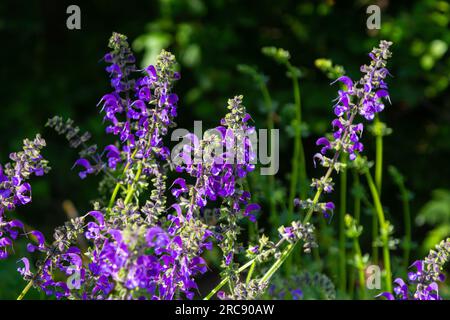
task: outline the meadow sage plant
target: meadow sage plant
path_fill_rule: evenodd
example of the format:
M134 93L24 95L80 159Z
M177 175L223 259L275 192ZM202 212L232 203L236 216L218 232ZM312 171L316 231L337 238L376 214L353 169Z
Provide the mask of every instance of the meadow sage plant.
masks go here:
M116 142L101 148L89 142L91 134L82 132L70 119L66 120L58 116L49 119L47 125L66 137L71 147L79 149L79 158L74 161L74 169L82 180L101 173L100 191L105 195L94 202L91 210L55 229L52 242L47 242L43 234L35 229L25 233L23 222L10 218L9 212L31 201L31 186L29 180L32 176L41 176L49 170L48 163L40 153L46 142L38 135L34 140L25 140L23 151L10 154L11 162L0 167L0 259L4 259L12 252L13 242L21 236L29 237L27 250L39 258L35 267L26 256L18 261L18 271L28 283L18 298L22 299L32 286L57 299L192 299L201 297L197 279L210 269L204 254L217 246L220 251L220 282L204 299L253 299L270 296L281 299L303 299L305 287L320 287L326 299L334 299L336 295L334 285L328 277L319 273L294 275L281 287L268 284L274 274L291 254L297 243L302 242L304 252L308 253L317 246L314 227L310 220L315 211L329 218L335 209L334 202L321 200L322 193L331 193L334 188L332 173L346 170L346 164L340 162L340 154L347 154L350 161L354 161L364 149L361 140L364 126L358 116L370 121L385 108L384 101L390 98L385 80L389 73L386 67L391 43L383 40L370 54L371 63L360 68L363 76L358 82L341 75L336 81L342 84L334 109L333 134L316 140L321 149L313 158L315 165L319 164L327 169L321 178L313 179L311 185L316 192L313 198L295 199L291 205L307 211L303 221L289 221L289 226L278 226L278 240L273 241L261 234L247 243L242 231L246 224L257 222L257 213L263 209L254 201L247 187L247 177L255 169L256 155L254 142L255 130L252 118L243 104L243 96L238 95L228 100L227 113L216 126L201 136L188 132L182 135L184 143L172 151L164 141L176 124L179 100L173 87L180 78L175 56L162 49L155 63L141 70L136 67L136 60L124 35L113 33L109 43L110 52L103 57L112 90L101 97L97 106L106 126L105 131L116 138ZM449 244L447 238L423 261L414 262L417 271L409 275L410 282L417 286L413 298L438 298L436 281L442 281L442 266L448 260ZM409 297L407 284L397 278L394 296L390 291L382 295L388 298ZM208 210L213 213L213 223L204 218ZM79 244L80 236L89 242L87 248ZM273 263L267 270L262 266L269 262ZM248 260L244 265L240 264L244 255ZM297 88L297 76L292 75Z
M18 207L28 204L32 200L31 186L28 180L33 176L41 176L49 171L48 162L41 154L41 150L47 143L43 140L39 134L32 140L25 139L23 142L23 151L12 153L8 156L12 162L6 163L3 167L0 163L0 260L8 258L8 249L13 247L13 242L23 233L24 225L20 220L14 219L10 219L7 215L7 211L13 211ZM43 235L38 231L33 231L30 233L40 238Z
M308 224L314 212L322 213L326 218L333 214L335 207L332 201L321 202L320 198L323 192L328 193L333 192L334 184L331 176L334 171L339 172L345 169L345 164L339 161L341 153L348 154L350 160L354 161L363 150L363 145L360 140L364 127L363 123L355 123L358 115L362 116L367 120L373 120L376 113L380 112L385 108L382 99L389 99L388 87L385 80L389 73L386 67L387 59L391 57L390 47L392 43L387 41L381 41L378 47L374 48L369 55L372 62L368 65L362 65L361 70L363 77L355 83L349 76L341 76L334 82L342 82L346 87L338 91L337 103L333 106L336 117L332 122L334 132L330 138L322 137L317 140L316 144L321 147L320 153L315 154L313 158L315 165L319 164L327 169L325 174L317 179L313 178L311 186L317 191L312 199L296 199L295 203L302 209L307 210L303 222ZM264 275L262 280L268 281L290 255L295 247L296 242L289 244L284 250L281 256ZM331 152L333 156L326 156Z
M445 278L443 271L445 265L450 259L450 237L436 245L434 250L431 250L425 259L416 261L411 265L412 271L408 273L408 279L406 282L400 278L395 279L394 284L395 282L394 294L390 292L385 292L379 295L391 300L440 300L438 282L444 282Z

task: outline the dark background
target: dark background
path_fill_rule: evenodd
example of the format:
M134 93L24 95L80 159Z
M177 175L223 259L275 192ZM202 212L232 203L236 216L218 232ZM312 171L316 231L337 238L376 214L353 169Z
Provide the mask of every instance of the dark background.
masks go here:
M432 198L432 191L441 188L447 197L434 199L443 218L434 223L450 225L450 168L450 94L448 89L450 70L450 56L447 49L450 39L450 7L447 1L284 1L201 0L117 1L1 1L0 6L0 163L6 162L9 153L20 148L22 140L41 132L49 144L44 153L53 169L45 178L33 179L33 203L17 210L17 215L28 224L50 234L52 229L67 219L61 203L70 199L80 213L89 210L99 178L94 177L81 181L71 168L78 154L67 146L66 141L44 126L47 118L57 115L73 118L83 130L89 130L98 145L103 146L108 142L96 103L110 88L101 58L107 50L107 42L112 30L126 34L143 65L150 63L162 47L167 48L175 54L181 66L182 79L175 88L180 97L178 125L191 129L195 120L203 120L203 127L215 126L225 112L226 100L236 94L245 94L245 104L260 128L264 127L264 115L261 111L262 99L252 79L236 71L237 64L244 63L256 66L269 77L268 84L277 106L278 121L275 125L281 129L281 168L278 176L283 182L290 165L291 140L285 130L291 116L292 92L283 68L261 54L261 46L283 47L291 52L292 62L302 70L301 86L303 105L303 119L306 124L305 153L308 160L317 150L314 144L318 136L329 130L336 88L329 85L329 80L313 65L316 58L329 58L346 69L348 74L357 80L360 65L368 61L367 54L380 39L394 41L389 68L393 76L389 81L392 104L382 115L382 119L393 130L393 134L385 138L385 162L396 166L407 178L407 187L413 192L412 209L414 217ZM402 238L402 218L398 191L385 171L382 197L390 218L396 226L396 236ZM14 298L23 284L15 274L15 257L0 262L0 298ZM382 9L381 31L366 29L366 6L377 3ZM67 30L66 25L66 7L75 3L81 7L81 30ZM414 256L421 256L427 248L419 248L434 226L430 224L414 228L413 237L419 245ZM367 155L373 160L373 139L368 133L364 139ZM24 252L19 245L16 253ZM315 175L311 165L309 175Z

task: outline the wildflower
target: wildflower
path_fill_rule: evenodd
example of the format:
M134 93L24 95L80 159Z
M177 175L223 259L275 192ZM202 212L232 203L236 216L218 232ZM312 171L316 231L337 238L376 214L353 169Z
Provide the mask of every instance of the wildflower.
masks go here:
M134 59L124 36L113 34L110 42L111 52L103 59L110 64L107 68L114 91L103 96L100 102L105 121L109 122L105 131L118 136L120 143L106 146L102 154L79 158L75 164L83 169L79 174L81 178L102 171L107 175L119 168L124 168L124 177L114 181L119 185L129 185L136 194L150 181L153 186L150 196L143 206L129 197L115 199L113 195L109 208L96 203L94 209L83 216L72 220L55 230L53 243L47 245L41 233L32 232L37 244L29 244L28 250L46 253L39 269L33 274L26 265L18 271L27 279L33 279L33 283L47 294L57 298L86 299L99 299L114 298L129 299L147 297L153 299L175 299L183 295L192 300L196 288L195 277L207 271L205 262L200 256L203 251L212 249L211 239L214 235L210 228L199 220L187 219L182 212L187 206L182 196L191 189L182 178L175 179L172 190L177 202L170 207L176 211L176 215L167 214L166 199L166 173L170 153L161 140L173 123L179 98L171 90L174 81L180 78L179 73L174 71L175 63L174 56L164 50L159 56L155 65L144 69L142 77L135 79ZM76 273L80 275L79 282L67 284L54 278L54 269L69 277ZM64 124L59 117L49 123L61 132L68 133L72 123ZM86 254L77 248L78 239L83 234L90 244ZM199 201L195 201L190 209L192 214L199 211ZM72 137L80 130L72 130ZM200 199L194 193L194 199Z
M10 162L2 166L0 163L0 259L6 259L8 256L8 248L13 246L13 240L17 239L19 235L19 230L23 228L23 223L18 220L13 220L9 221L5 211L13 211L17 206L21 206L30 203L32 199L32 193L31 186L27 181L33 176L40 176L49 171L48 162L41 154L41 150L45 145L45 141L38 134L34 140L25 139L23 142L23 151L12 153L10 155ZM38 233L37 230L32 232Z
M408 273L408 282L406 282L400 278L395 279L394 284L395 284L394 293L386 292L382 293L379 295L389 300L393 300L397 299L402 300L407 300L411 299L416 300L440 300L441 298L438 292L438 283L444 281L445 277L442 272L444 265L450 260L450 237L436 245L435 250L431 250L425 259L415 261L410 267L416 269Z
M259 279L254 279L247 283L240 282L236 285L232 294L227 295L225 292L221 291L218 292L218 298L221 300L252 300L259 299L262 295L266 289L268 285L267 283L260 283Z
M387 60L391 55L389 48L393 43L386 41L381 41L378 47L374 48L369 55L371 59L370 65L361 66L362 78L358 81L353 81L349 76L341 76L332 83L339 82L344 85L343 89L338 91L337 103L333 106L337 118L331 122L334 131L331 138L321 137L315 143L321 147L320 153L313 155L314 167L317 163L328 169L326 174L318 179L313 179L311 186L315 188L320 196L321 192L330 193L333 189L333 180L331 176L331 172L345 169L345 164L339 162L339 155L343 152L347 154L352 162L363 151L364 147L360 140L365 126L361 123L354 123L358 114L362 116L367 120L372 120L375 114L382 111L384 107L383 99L389 100L388 88L385 79L389 73L386 68ZM322 212L326 218L333 214L334 204L330 202L315 202L310 199L296 200L302 209L307 209L313 212ZM335 153L331 158L326 155L331 152Z
M312 248L317 247L315 240L314 231L314 226L307 222L304 226L301 222L293 221L290 227L286 227L282 226L278 230L280 238L284 239L290 243L295 243L301 240L304 242L303 248L306 253L310 252Z

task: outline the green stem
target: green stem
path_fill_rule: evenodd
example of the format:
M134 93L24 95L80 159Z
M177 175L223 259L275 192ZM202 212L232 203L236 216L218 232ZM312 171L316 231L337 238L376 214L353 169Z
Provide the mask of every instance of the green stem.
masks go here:
M227 283L228 283L228 277L226 277L212 290L211 291L203 300L208 300L215 294Z
M109 202L108 209L112 208L112 207L114 204L116 198L121 186L121 182L117 183L114 189L111 197Z
M246 284L248 284L249 283L251 279L255 268L256 262L257 261L254 261L251 266L246 278Z
M372 216L372 259L373 263L377 264L379 259L378 254L378 245L377 247L378 232L379 227L378 224L378 219L375 213Z
M294 153L292 159L292 167L290 191L289 202L288 221L291 221L293 217L293 202L296 197L299 177L300 179L300 183L304 184L307 179L305 164L305 158L302 141L301 124L302 120L301 103L301 98L299 84L297 77L293 76L292 78L294 95L295 113L296 120L297 124L295 132L294 147ZM303 200L306 199L306 194L307 186L303 184L300 189L300 196ZM292 68L288 66L288 70Z
M375 184L377 188L378 192L381 198L382 183L383 167L383 136L382 132L378 132L376 136L376 151L375 172ZM376 116L374 123L375 128L380 127L380 122L378 116Z
M354 289L356 285L355 274L354 272L350 272L349 274L348 289L348 296L351 298L355 297L354 296Z
M358 174L357 170L353 170L353 176L354 190L356 190L357 194L355 194L354 199L354 213L356 224L360 225L361 205L361 198L359 193L361 188L359 173Z
M108 210L111 209L114 204L116 198L120 188L122 187L122 183L120 182L118 182L115 187L113 191L112 195L109 202L108 209ZM132 160L133 160L138 150L136 147L136 150L132 153L130 161L126 164L123 171L121 175L122 178L128 169Z
M347 170L343 169L340 175L340 199L339 222L339 287L342 292L345 292L347 279L346 264L346 250L345 219L346 209L347 193ZM345 153L341 154L341 160L344 164L348 161Z
M28 292L29 290L32 286L34 282L32 279L22 291L18 297L17 296L17 300L22 300Z
M386 285L386 289L388 292L392 292L392 279L390 258L389 247L389 234L388 225L385 219L384 213L380 199L376 186L368 169L365 174L371 192L375 208L377 215L380 228L380 232L381 238L383 245L383 258L386 275L385 279Z
M365 282L365 276L364 271L363 260L360 245L357 237L356 236L353 240L353 244L355 252L357 262L357 266L359 281L359 294L361 299L365 299L366 297Z
M290 255L295 245L298 241L286 246L281 255L278 259L271 267L262 278L261 283L266 279L270 279L275 272L281 267L284 262ZM313 199L313 203L311 207L308 211L303 222L305 224L310 220L314 211L314 207L317 203L323 190L320 187L316 192L316 193ZM334 166L330 166L325 176L325 180L330 176ZM335 157L333 158L333 162L336 160L339 153L336 153Z
M124 203L125 205L129 203L136 189L136 185L141 175L142 171L142 162L139 162L136 175L134 178L132 185L129 188L125 198Z
M229 277L225 277L215 288L211 290L211 291L204 299L204 300L208 300L221 289L224 285L228 283L229 279ZM256 262L256 258L249 260L247 263L237 270L239 274L248 268L255 262Z
M283 251L280 257L271 267L265 274L261 279L260 282L262 284L269 281L270 279L275 273L283 263L290 255L294 248L297 242L293 243L288 244L286 247Z
M291 244L286 247L282 253L280 258L275 262L266 274L270 272L270 273L274 274L282 264L286 258L292 251L293 246ZM311 206L308 210L306 215L303 221L303 225L304 224L308 223L311 218L314 211L314 208L318 201L323 191L322 188L318 188L312 202ZM331 175L334 170L334 166L338 159L340 155L340 153L338 150L333 157L331 161L330 165L326 173L323 178L325 182ZM348 136L348 131L345 131L342 138L345 142ZM355 116L355 112L350 117L349 122L351 125ZM298 242L297 241L294 245Z
M261 280L269 279L279 268L291 253L294 247L298 242L297 240L295 243L289 243L283 251L280 256L266 273ZM323 191L322 188L318 188L312 202L312 207L308 210L302 224L308 223L311 218L314 211L314 208L318 201ZM337 151L332 159L329 167L324 177L325 181L330 177L334 169L334 166L341 152ZM220 282L208 295L205 299L207 300L224 285L228 281L227 277ZM248 268L251 264L256 258L249 261L239 270ZM348 136L348 131L344 132L342 140L345 142ZM353 121L355 114L352 114L349 120L350 125Z
M378 116L376 113L374 121L374 125L376 145L375 168L375 183L378 193L381 197L382 186L383 162L383 134L381 128L381 124ZM379 228L377 219L375 215L373 215L372 222L372 234L373 242L372 255L374 263L378 263L378 248L375 240L378 236L378 230Z
M294 142L294 150L292 158L292 166L290 190L289 196L287 222L290 223L294 218L294 200L297 194L298 186L300 182L300 199L306 199L307 181L304 150L303 148L301 126L302 121L301 102L301 97L298 77L294 76L293 67L288 63L288 69L291 73L293 86L296 124ZM289 258L286 264L286 272L290 275L292 262L292 258Z
M267 111L267 126L269 131L268 138L268 151L270 152L270 156L273 160L272 148L271 139L271 133L274 128L274 113L272 100L268 89L265 83L262 81L260 87L264 101ZM273 174L268 175L268 193L267 195L269 200L270 208L270 220L273 226L277 226L280 224L276 210L276 205L275 200L272 195L275 189L275 178Z

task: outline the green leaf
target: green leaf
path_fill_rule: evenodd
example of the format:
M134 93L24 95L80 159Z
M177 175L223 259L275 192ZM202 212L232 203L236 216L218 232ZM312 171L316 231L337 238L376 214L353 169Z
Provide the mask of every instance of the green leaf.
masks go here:
M422 207L418 214L416 218L416 224L420 226L426 224L433 225L433 226L446 224L450 226L450 190L444 189L437 189L432 192L432 199Z

